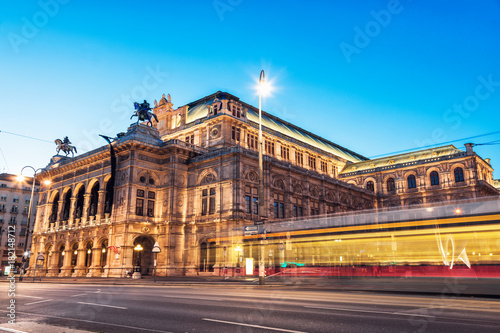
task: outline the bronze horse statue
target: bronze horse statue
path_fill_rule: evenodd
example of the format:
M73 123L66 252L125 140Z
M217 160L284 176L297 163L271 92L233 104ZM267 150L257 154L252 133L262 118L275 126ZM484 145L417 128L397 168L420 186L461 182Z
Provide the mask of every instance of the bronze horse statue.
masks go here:
M136 110L130 118L131 119L135 116L139 117L138 118L137 123L138 125L139 121L144 122L142 121L147 121L149 126L152 126L152 121L153 117L158 123L158 119L157 117L154 113L149 110L153 110L151 109L149 104L145 99L143 103L139 103L135 102L134 105L135 110Z
M69 153L72 153L72 157L74 157L74 153L77 153L77 150L75 146L70 145L71 142L69 141L68 137L65 137L64 140L57 139L54 141L57 146L56 151L58 155L60 150L61 152L61 150L68 156Z

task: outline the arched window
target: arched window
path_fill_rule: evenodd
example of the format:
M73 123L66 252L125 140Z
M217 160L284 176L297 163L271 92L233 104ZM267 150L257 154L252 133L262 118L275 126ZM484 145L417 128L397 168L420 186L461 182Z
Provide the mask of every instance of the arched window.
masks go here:
M63 211L63 220L68 220L69 218L71 203L71 199L72 193L71 189L69 190L68 190L64 196Z
M389 178L386 183L387 187L387 191L390 192L394 192L395 190L395 182L394 178Z
M76 206L74 211L75 217L76 218L78 219L82 217L83 208L84 204L84 200L85 188L84 186L81 186L79 190L77 195Z
M89 203L88 214L89 217L93 217L97 215L98 200L100 187L98 182L96 182L93 186L91 190Z
M366 185L366 189L370 191L374 192L374 182L372 181L368 181Z
M455 182L463 182L464 180L464 178L463 169L459 167L457 168L455 168L454 173L455 178Z
M439 175L437 171L433 171L430 173L430 177L431 185L439 185Z
M407 179L408 183L408 188L411 189L416 188L416 179L414 175L409 175Z
M51 213L49 217L49 223L52 224L55 222L56 222L57 218L59 202L59 193L56 193L56 194L53 200L52 205Z

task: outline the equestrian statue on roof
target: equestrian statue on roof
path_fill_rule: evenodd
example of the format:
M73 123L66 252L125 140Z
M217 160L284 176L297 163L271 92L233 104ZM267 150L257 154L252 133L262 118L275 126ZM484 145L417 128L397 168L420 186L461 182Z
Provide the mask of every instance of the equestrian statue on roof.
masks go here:
M58 155L60 150L61 151L62 150L66 155L67 156L70 152L72 153L72 157L74 157L74 153L77 153L77 150L75 146L72 146L70 141L66 135L63 140L57 139L54 141L57 146L56 148L56 152Z
M141 103L134 102L134 107L136 111L133 114L130 118L131 119L135 116L139 117L138 118L137 123L138 125L139 121L144 122L142 121L147 121L149 126L152 126L152 121L153 117L158 123L158 119L156 115L152 112L151 113L152 108L150 108L150 104L145 100L143 101L145 102Z

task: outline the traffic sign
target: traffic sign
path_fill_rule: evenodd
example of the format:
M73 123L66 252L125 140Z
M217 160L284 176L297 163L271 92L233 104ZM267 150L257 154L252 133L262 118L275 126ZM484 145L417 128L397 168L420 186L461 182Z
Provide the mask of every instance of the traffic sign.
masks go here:
M153 253L160 253L161 251L161 249L158 243L159 242L155 242L155 243L152 250Z
M246 226L244 227L244 231L258 231L258 226L254 225L255 226Z

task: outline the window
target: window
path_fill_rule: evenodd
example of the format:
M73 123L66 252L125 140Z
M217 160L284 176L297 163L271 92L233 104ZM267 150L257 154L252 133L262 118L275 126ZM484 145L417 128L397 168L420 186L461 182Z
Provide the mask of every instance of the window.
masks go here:
M138 198L136 200L136 215L140 216L144 216L143 215L144 199Z
M9 223L10 224L16 224L16 217L11 217Z
M215 213L215 196L216 192L215 188L210 188L210 190L206 189L202 189L202 215L207 215L207 213L210 215Z
M439 185L439 176L437 171L432 171L430 174L430 178L431 184L432 186L437 185Z
M25 206L23 210L23 214L28 214L29 212L29 207L27 207Z
M282 194L275 193L274 196L274 217L277 218L282 219L285 217L284 206L284 195Z
M217 114L220 109L219 110L220 104L221 103L217 103L213 105L213 114L214 116L217 115Z
M155 196L155 192L153 191L148 191L148 199L147 216L150 217L154 217L154 213L155 201L154 202Z
M387 179L387 191L390 192L394 192L395 190L395 183L394 178L391 178Z
M319 215L320 213L319 206L319 202L315 201L311 201L311 215Z
M257 188L253 188L249 186L245 186L245 201L246 207L245 211L249 214L258 215L258 190Z
M194 144L194 134L190 134L192 135L186 135L185 142L187 143Z
M292 199L293 209L293 216L295 217L299 217L303 216L303 210L302 203L302 199L298 198L294 198Z
M374 182L372 181L368 181L366 185L366 189L372 192L374 192Z
M311 156L308 156L308 161L309 167L315 170L316 168L316 158Z
M407 179L408 183L408 188L411 189L416 188L416 179L414 175L409 175Z
M3 202L7 202L7 196L5 195L1 195L0 197L0 201Z
M232 115L239 118L241 117L241 107L234 104L232 104L231 107Z
M26 228L22 228L20 232L20 236L25 236L26 234Z
M287 147L281 146L281 156L283 160L287 160L287 162L290 158L289 157L289 148Z
M6 211L5 204L0 204L0 212L5 212Z
M321 161L321 170L323 173L327 173L328 172L327 163L326 161Z
M297 152L297 150L295 154L296 158L296 164L301 165L303 165L303 153L301 152Z
M455 178L455 182L464 182L464 178L463 169L459 167L457 168L455 168L454 173Z
M248 147L254 149L258 149L258 139L256 135L248 134L247 135L247 141Z
M144 197L145 193L145 191L143 190L139 190L141 189L137 190L137 197Z
M327 214L334 214L335 212L335 208L333 204L327 204L326 206L327 210Z
M275 153L275 146L274 142L270 142L272 141L265 140L265 152L270 155L274 155Z
M18 198L17 196L13 198L13 203L19 203L19 196Z
M29 205L30 203L30 198L25 198L25 204Z
M18 207L17 205L13 205L11 209L11 213L18 213Z
M241 132L240 128L238 128L234 126L232 126L232 140L236 141L240 141L240 130Z
M253 198L249 195L245 195L245 208L246 206L245 212L249 214L253 213L252 212L252 208L251 203L252 203L251 198Z

